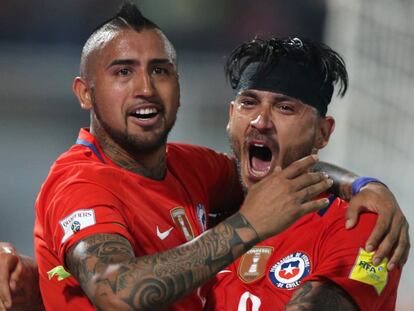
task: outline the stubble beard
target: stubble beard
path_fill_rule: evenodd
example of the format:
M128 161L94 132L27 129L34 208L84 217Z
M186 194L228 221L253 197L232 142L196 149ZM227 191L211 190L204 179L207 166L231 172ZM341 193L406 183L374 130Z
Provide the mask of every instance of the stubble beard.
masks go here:
M98 126L102 128L106 135L108 135L111 139L114 142L130 154L149 154L157 150L166 144L169 134L175 123L175 117L170 124L164 124L164 129L163 129L157 133L153 133L159 129L155 129L154 131L148 130L150 137L147 138L132 134L129 133L127 127L125 127L125 131L121 131L114 128L110 125L103 119L99 110L98 105L93 95L92 98L92 104L94 112ZM145 132L141 135L145 137ZM160 113L164 113L162 110Z
M241 155L241 146L237 139L234 138L230 131L228 131L228 138L229 144L231 148L236 162L238 178L243 190L244 194L247 194L248 190L247 186L244 182L242 176Z
M248 186L246 184L243 179L242 165L241 160L241 154L244 147L239 141L235 138L230 130L228 130L228 140L234 156L236 161L238 176L240 183L245 194L247 194L248 190ZM282 161L282 169L287 167L295 161L300 159L313 153L313 144L310 140L308 144L303 144L302 148L298 148L296 151L291 150L287 150L284 155ZM274 148L280 152L280 146L275 142ZM249 161L249 159L245 159L245 161Z

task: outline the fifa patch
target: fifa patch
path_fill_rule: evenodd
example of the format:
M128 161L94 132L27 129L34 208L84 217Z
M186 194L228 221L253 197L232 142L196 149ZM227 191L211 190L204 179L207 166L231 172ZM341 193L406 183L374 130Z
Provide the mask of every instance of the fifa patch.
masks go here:
M300 285L301 280L305 277L310 273L311 267L310 261L308 255L302 252L295 252L283 258L273 265L269 272L269 277L271 281L276 287L286 289L293 289Z
M74 212L60 221L60 224L63 230L64 234L63 239L62 237L61 243L64 243L67 239L80 230L93 225L96 224L95 215L95 211L92 209L85 210L79 210Z
M387 284L388 277L388 273L387 268L388 259L384 258L378 266L374 266L372 260L375 252L366 252L364 249L360 248L357 258L351 272L349 276L350 279L364 283L370 285L374 287L379 296Z
M183 207L176 207L170 211L171 216L173 220L177 227L181 228L181 230L183 233L187 241L193 240L194 236L193 230L187 216Z
M207 229L207 216L206 212L205 207L202 203L198 203L196 207L196 212L197 218L201 228L202 232L206 231Z
M267 262L271 255L273 251L273 247L265 246L255 246L242 256L238 266L238 277L245 283L250 283L260 279L265 275L266 267Z

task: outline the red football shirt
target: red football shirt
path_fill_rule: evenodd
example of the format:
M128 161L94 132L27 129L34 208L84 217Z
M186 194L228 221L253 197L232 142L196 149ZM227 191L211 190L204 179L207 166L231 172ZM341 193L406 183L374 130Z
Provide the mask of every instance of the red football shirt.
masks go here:
M233 199L229 197L230 191L224 191L236 182L233 164L226 156L205 148L181 144L167 144L167 173L164 180L156 181L137 175L118 166L105 156L94 137L87 130L82 129L76 144L55 161L46 180L42 186L35 205L36 215L34 232L35 236L35 252L39 268L41 293L47 310L94 310L93 306L84 294L75 278L71 277L59 281L56 275L49 280L47 272L56 267L65 265L65 252L74 244L89 235L101 233L110 233L119 234L129 240L137 257L151 254L176 247L190 240L204 231L207 227L207 217L210 209L225 205ZM201 309L204 300L198 290L172 306L167 310L190 310ZM241 192L234 191L239 196Z
M373 214L362 214L358 224L353 230L345 230L345 210L349 204L339 199L335 199L328 209L304 216L288 229L280 234L261 242L231 265L217 274L215 284L207 297L207 305L205 310L242 311L283 310L296 289L305 282L311 280L321 281L329 280L340 286L350 295L363 311L370 310L390 311L395 309L398 284L401 272L399 269L387 274L385 267L375 267L367 260L359 255L365 243L375 224L377 216ZM376 278L378 283L372 282Z

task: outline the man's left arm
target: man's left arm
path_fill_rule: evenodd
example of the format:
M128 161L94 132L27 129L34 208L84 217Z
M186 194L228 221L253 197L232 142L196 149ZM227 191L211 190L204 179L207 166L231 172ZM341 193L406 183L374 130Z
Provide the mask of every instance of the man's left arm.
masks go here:
M334 182L330 192L350 202L346 215L346 228L351 229L358 223L359 215L363 212L369 211L378 214L378 217L376 225L365 244L365 249L369 252L376 250L375 255L373 260L375 264L381 262L383 258L392 256L388 264L388 270L393 270L396 265L404 265L408 257L410 247L409 234L409 225L392 192L383 184L373 180L367 183L370 179L362 179L357 175L340 167L324 162L320 162L313 168L317 171L325 171Z

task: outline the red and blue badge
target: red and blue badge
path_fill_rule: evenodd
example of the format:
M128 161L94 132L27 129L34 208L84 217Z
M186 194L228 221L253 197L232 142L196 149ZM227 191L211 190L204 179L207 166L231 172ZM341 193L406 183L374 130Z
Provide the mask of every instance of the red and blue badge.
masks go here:
M276 287L286 289L293 289L301 284L301 280L305 277L310 273L311 267L310 261L308 255L302 252L295 252L283 258L273 265L269 272L269 277L271 281Z

